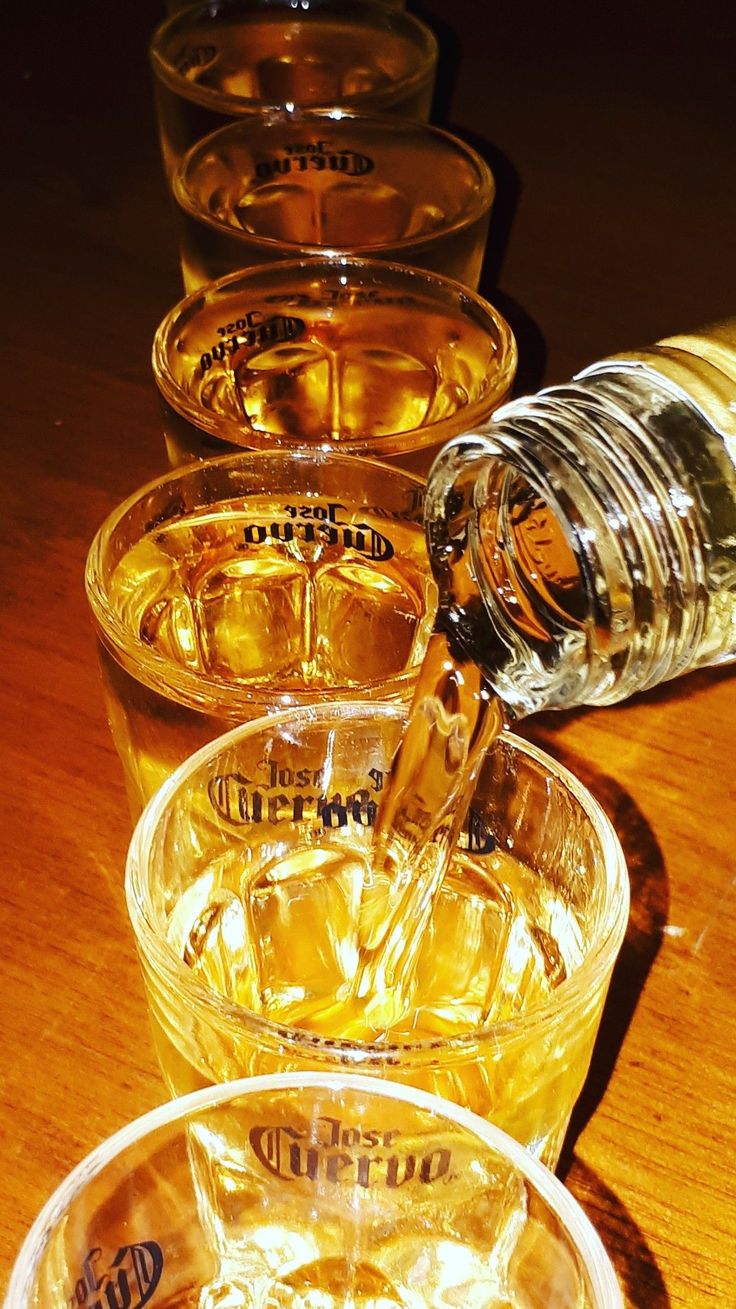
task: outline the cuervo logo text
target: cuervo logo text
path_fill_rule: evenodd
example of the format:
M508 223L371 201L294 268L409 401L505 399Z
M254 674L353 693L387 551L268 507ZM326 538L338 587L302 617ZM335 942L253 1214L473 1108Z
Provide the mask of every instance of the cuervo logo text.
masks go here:
M216 775L209 780L207 791L211 806L222 820L234 827L265 823L271 826L311 822L325 831L344 828L351 824L365 828L374 826L379 805L377 798L383 790L388 774L385 770L373 767L365 771L365 784L347 793L335 792L328 796L323 791L321 770L295 767L293 762L284 763L272 757L258 765L259 778L254 780L237 771ZM475 855L490 854L495 848L496 842L485 821L471 807L458 841L459 848Z
M326 546L337 546L344 550L351 550L374 562L385 562L394 556L393 542L369 523L349 520L347 507L338 502L323 504L283 505L284 519L269 522L251 522L243 530L243 542L238 548L242 550L267 544L288 544L292 542L314 543Z
M368 156L346 147L334 148L327 139L314 142L288 145L282 148L282 153L260 159L255 165L255 178L261 181L268 180L274 177L310 171L339 173L342 177L361 177L373 171L374 161Z
M239 772L217 775L209 780L207 790L209 801L218 816L231 826L240 827L253 823L267 823L272 826L310 821L325 830L332 830L352 824L362 827L373 827L378 807L373 795L382 789L384 773L376 768L366 772L367 785L345 795L336 792L328 796L318 790L320 775L312 770L283 767L272 760L260 766L266 777L256 782Z
M255 1158L263 1169L285 1182L301 1179L308 1182L367 1187L383 1187L393 1190L409 1185L419 1187L428 1186L450 1176L451 1152L447 1147L427 1145L426 1149L402 1150L399 1131L366 1129L361 1126L346 1126L337 1118L320 1117L309 1132L286 1124L254 1126L249 1133L249 1142Z
M150 1300L158 1286L164 1266L163 1251L156 1241L144 1241L120 1247L112 1260L104 1259L100 1247L91 1248L82 1263L82 1270L69 1301L72 1309L141 1309Z
M233 328L233 334L211 345L209 350L202 352L200 359L200 367L202 375L209 371L215 362L221 362L242 350L260 350L288 342L300 336L305 331L305 322L301 319L290 315L276 314L266 318L260 310L251 310L235 320L238 326Z

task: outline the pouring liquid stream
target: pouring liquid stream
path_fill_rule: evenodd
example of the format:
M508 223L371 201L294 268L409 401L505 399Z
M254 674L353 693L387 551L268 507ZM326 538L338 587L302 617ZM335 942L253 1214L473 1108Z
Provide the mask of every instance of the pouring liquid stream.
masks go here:
M441 555L439 610L410 710L407 727L393 764L389 789L378 815L372 865L364 882L359 911L360 958L355 977L343 999L309 1013L309 1029L349 1039L383 1039L406 1023L416 1005L416 967L427 929L469 808L483 759L506 724L510 712L488 682L471 651L481 629L488 646L494 643L487 624L478 624L479 599L472 545L483 551L496 596L512 604L517 621L531 625L541 600L544 610L573 616L582 583L573 553L546 506L530 486L518 481L508 499L506 519L484 511L476 518L476 471L471 465L457 484L459 494ZM493 652L486 647L482 655L487 661ZM536 635L544 639L547 633L538 627Z
M450 638L437 626L430 639L406 729L393 764L389 789L378 814L371 866L366 872L359 908L358 937L362 943L358 968L347 993L309 1013L309 1029L345 1039L377 1039L395 1029L413 1008L415 967L426 929L468 809L483 756L505 725L501 705L472 661L458 661L452 654Z
M378 814L371 867L364 880L359 910L360 963L343 999L309 1013L309 1029L348 1039L381 1039L404 1023L414 1007L415 970L428 922L438 898L469 807L483 758L505 725L504 706L487 683L476 661L461 648L454 633L451 612L470 612L477 589L467 540L474 516L474 478L467 481L443 551L444 575L440 577L440 601L435 625L420 672L405 731L393 763L389 788Z
M545 995L565 977L578 955L577 930L563 904L539 911L537 881L501 849L480 863L457 853L457 846L483 762L513 711L496 695L480 666L491 666L497 639L482 618L472 553L499 539L498 527L475 514L474 469L470 469L441 548L438 613L402 738L376 815L371 848L329 842L286 852L251 871L239 867L216 873L217 895L205 886L184 897L171 919L169 938L186 963L210 986L246 1008L328 1039L375 1043L433 1039L471 1030L508 1016ZM511 595L520 574L559 609L552 587L574 594L579 577L565 568L563 543L550 537L545 506L519 487L511 519L503 525L505 544L492 561L494 587ZM555 938L537 926L540 913L545 922L556 921ZM530 601L517 607L530 613Z

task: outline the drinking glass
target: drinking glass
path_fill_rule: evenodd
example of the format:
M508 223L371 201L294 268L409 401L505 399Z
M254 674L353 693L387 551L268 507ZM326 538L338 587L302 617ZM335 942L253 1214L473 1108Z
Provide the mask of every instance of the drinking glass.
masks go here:
M175 466L189 459L240 449L314 447L390 460L423 475L443 443L483 421L508 395L517 367L516 343L507 322L487 301L451 279L400 264L338 256L278 262L247 269L204 286L175 305L157 329L153 349L153 373L163 402L164 432L170 462Z
M575 1200L551 1174L502 1133L463 1110L416 1090L359 1077L302 1075L249 1079L199 1092L155 1109L112 1135L67 1176L34 1222L11 1274L4 1309L91 1309L95 1305L143 1309L143 1305L299 1309L316 1303L326 1309L362 1304L367 1309L418 1309L463 1303L476 1309L506 1309L510 1304L536 1309L622 1309L620 1290L601 1242Z
M203 749L175 773L149 803L133 835L127 866L127 901L145 981L157 1051L169 1093L178 1094L238 1076L290 1071L363 1072L386 1076L443 1096L496 1123L549 1165L557 1161L568 1121L587 1071L609 978L625 930L628 908L627 874L620 844L600 807L580 783L556 762L514 735L503 734L486 756L462 836L421 940L404 1012L386 1032L361 1040L355 989L393 894L383 867L371 865L375 827L406 714L406 706L356 703L285 712L234 730Z
M231 119L256 114L270 108L344 107L367 113L391 113L420 120L428 119L434 86L438 49L434 34L419 19L392 6L366 0L274 0L208 0L175 12L156 29L150 50L165 172L170 177L180 157L194 142Z
M437 128L392 117L368 117L335 109L301 114L273 113L234 122L196 143L183 158L173 177L172 190L178 209L183 279L188 292L238 269L282 259L338 253L391 260L427 269L453 278L474 290L478 286L495 188L492 172L477 152L459 138Z
M286 706L332 704L347 699L408 699L427 644L437 598L428 566L422 520L423 483L405 472L368 461L317 452L278 451L246 454L193 464L147 485L113 511L98 532L89 553L85 582L95 625L108 716L134 815L168 774L193 751L231 726Z

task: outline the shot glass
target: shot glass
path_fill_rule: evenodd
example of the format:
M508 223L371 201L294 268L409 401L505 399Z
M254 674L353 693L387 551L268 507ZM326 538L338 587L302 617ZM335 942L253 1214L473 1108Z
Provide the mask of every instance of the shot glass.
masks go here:
M262 265L206 285L176 304L157 329L153 349L153 372L163 403L164 433L170 462L176 466L190 459L246 448L316 447L392 461L423 475L444 442L481 422L507 397L516 371L517 353L512 331L502 316L485 300L450 279L399 264L340 256Z
M423 484L408 474L370 461L292 451L248 454L195 464L143 487L108 517L91 545L85 582L95 625L108 716L134 816L165 777L193 751L234 724L298 703L317 705L356 699L408 699L433 621L436 593L428 565L422 521Z
M434 86L438 49L434 34L420 20L392 6L372 0L301 0L297 7L289 0L206 0L174 13L156 29L150 48L164 165L168 178L187 148L230 119L256 114L270 108L344 107L367 113L389 113L420 120L428 119Z
M463 834L420 942L408 1010L379 1040L346 1039L341 1019L372 944L381 907L391 911L385 875L370 862L376 823L407 706L353 704L283 713L238 729L206 747L175 773L148 805L134 833L127 863L126 892L164 1081L174 1095L239 1076L293 1071L360 1072L385 1076L454 1101L501 1127L548 1165L556 1163L572 1109L586 1076L608 982L627 922L628 886L621 846L598 804L575 778L537 749L510 734L501 736L485 760Z
M233 122L199 142L187 152L173 176L172 189L178 208L183 279L188 293L233 271L274 260L340 253L404 263L451 277L474 290L478 286L495 190L493 175L481 156L462 140L437 128L392 117L365 117L339 109L299 114L275 113Z
M563 1185L508 1137L462 1109L420 1092L366 1078L304 1075L246 1079L169 1102L130 1124L99 1146L67 1177L36 1219L11 1274L4 1309L64 1309L102 1304L137 1309L146 1305L277 1306L281 1309L357 1305L420 1309L462 1303L479 1309L511 1304L537 1309L624 1309L615 1274L594 1228Z

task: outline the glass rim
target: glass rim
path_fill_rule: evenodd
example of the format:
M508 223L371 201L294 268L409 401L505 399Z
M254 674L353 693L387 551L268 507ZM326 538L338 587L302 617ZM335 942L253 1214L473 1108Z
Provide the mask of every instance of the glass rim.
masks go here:
M540 748L505 729L497 740L524 756L562 783L578 804L598 837L606 879L606 912L604 929L578 967L555 987L549 998L522 1015L483 1025L440 1041L436 1038L419 1041L362 1042L345 1038L328 1038L268 1017L233 1002L200 981L164 940L149 918L146 889L151 842L171 800L199 769L244 738L289 724L294 726L343 723L349 720L406 717L409 706L384 702L354 701L348 703L300 707L241 724L203 746L180 765L147 802L134 830L126 858L125 893L129 917L140 955L164 982L197 1007L243 1032L252 1031L270 1047L292 1050L315 1057L338 1059L346 1066L410 1067L436 1057L438 1052L460 1058L471 1049L490 1042L499 1049L520 1041L555 1016L568 1013L600 983L612 966L626 930L629 911L629 883L625 857L613 825L594 796L574 774Z
M281 9L292 10L291 0L197 0L168 16L154 31L149 44L149 58L155 77L182 98L216 112L240 117L285 107L277 102L271 103L256 97L246 97L191 82L177 70L165 53L166 44L179 28L186 33L188 19L200 14L205 19L218 17L221 12L231 9L236 15L239 9L274 13ZM349 12L367 17L381 17L380 28L383 32L396 32L411 39L419 58L417 67L378 91L353 93L344 97L344 105L358 107L364 104L388 105L422 84L435 67L439 51L439 43L432 29L413 14L372 0L317 0L308 0L300 7L308 13L315 3L314 13L318 15L321 10L344 15ZM358 23L360 29L370 24Z
M415 453L444 443L458 432L457 419L461 412L464 433L487 419L497 402L509 392L518 364L518 350L513 330L501 312L485 298L452 278L407 264L323 250L318 257L275 261L231 272L188 293L170 309L157 328L152 343L152 366L156 385L164 402L181 418L209 436L234 443L246 450L288 451L302 449L372 457L377 460L397 454ZM350 437L310 444L301 439L259 430L217 415L197 405L175 379L169 365L168 344L181 322L187 322L195 313L198 302L234 291L239 283L270 276L287 279L290 274L313 271L315 278L325 266L338 275L341 267L379 279L400 276L406 288L412 283L430 295L433 289L454 295L457 309L483 330L489 327L497 345L491 384L481 398L429 425L397 433Z
M346 464L359 476L364 469L423 492L425 487L424 479L402 468L371 459L357 459L347 453L302 447L285 449L245 450L187 464L152 479L137 489L109 513L96 532L88 551L84 574L86 596L101 642L127 667L134 666L137 679L157 690L176 688L176 701L194 709L225 705L228 714L250 713L256 705L266 714L275 705L287 708L297 700L301 705L317 707L325 703L353 701L358 692L387 698L404 694L416 676L416 667L412 666L390 676L366 681L357 686L270 690L267 681L246 685L239 685L175 664L135 637L109 600L107 584L104 577L106 547L113 534L125 519L147 496L168 485L206 474L209 469L226 472L244 465L292 464L295 460L318 468L335 468ZM264 472L263 491L268 489L268 477Z
M278 111L272 115L245 117L224 125L195 142L180 159L171 180L172 193L177 204L193 220L234 241L271 255L283 250L286 258L346 255L361 258L379 257L382 251L395 252L395 262L402 262L402 252L430 247L437 241L463 231L489 211L496 195L495 178L489 165L472 145L450 132L433 124L386 115L374 115L335 107L331 109L300 110L294 114ZM197 168L203 154L250 132L269 130L282 124L285 118L306 128L326 120L339 123L346 121L375 130L385 129L388 136L412 138L412 144L420 154L429 138L447 149L448 155L465 159L474 169L476 185L469 196L466 208L450 220L428 232L380 242L340 245L331 245L290 241L247 232L215 217L198 206L187 174Z
M27 1232L12 1267L2 1309L24 1309L30 1302L35 1275L53 1232L74 1197L110 1163L130 1147L166 1126L189 1120L199 1112L245 1097L276 1091L310 1088L342 1089L346 1084L357 1093L410 1104L460 1127L509 1162L529 1182L560 1223L579 1254L597 1301L596 1309L622 1309L621 1291L610 1258L596 1229L577 1200L553 1173L503 1130L462 1106L416 1088L386 1079L331 1072L294 1072L242 1078L196 1090L176 1099L168 1100L130 1121L102 1141L77 1163L49 1196Z

